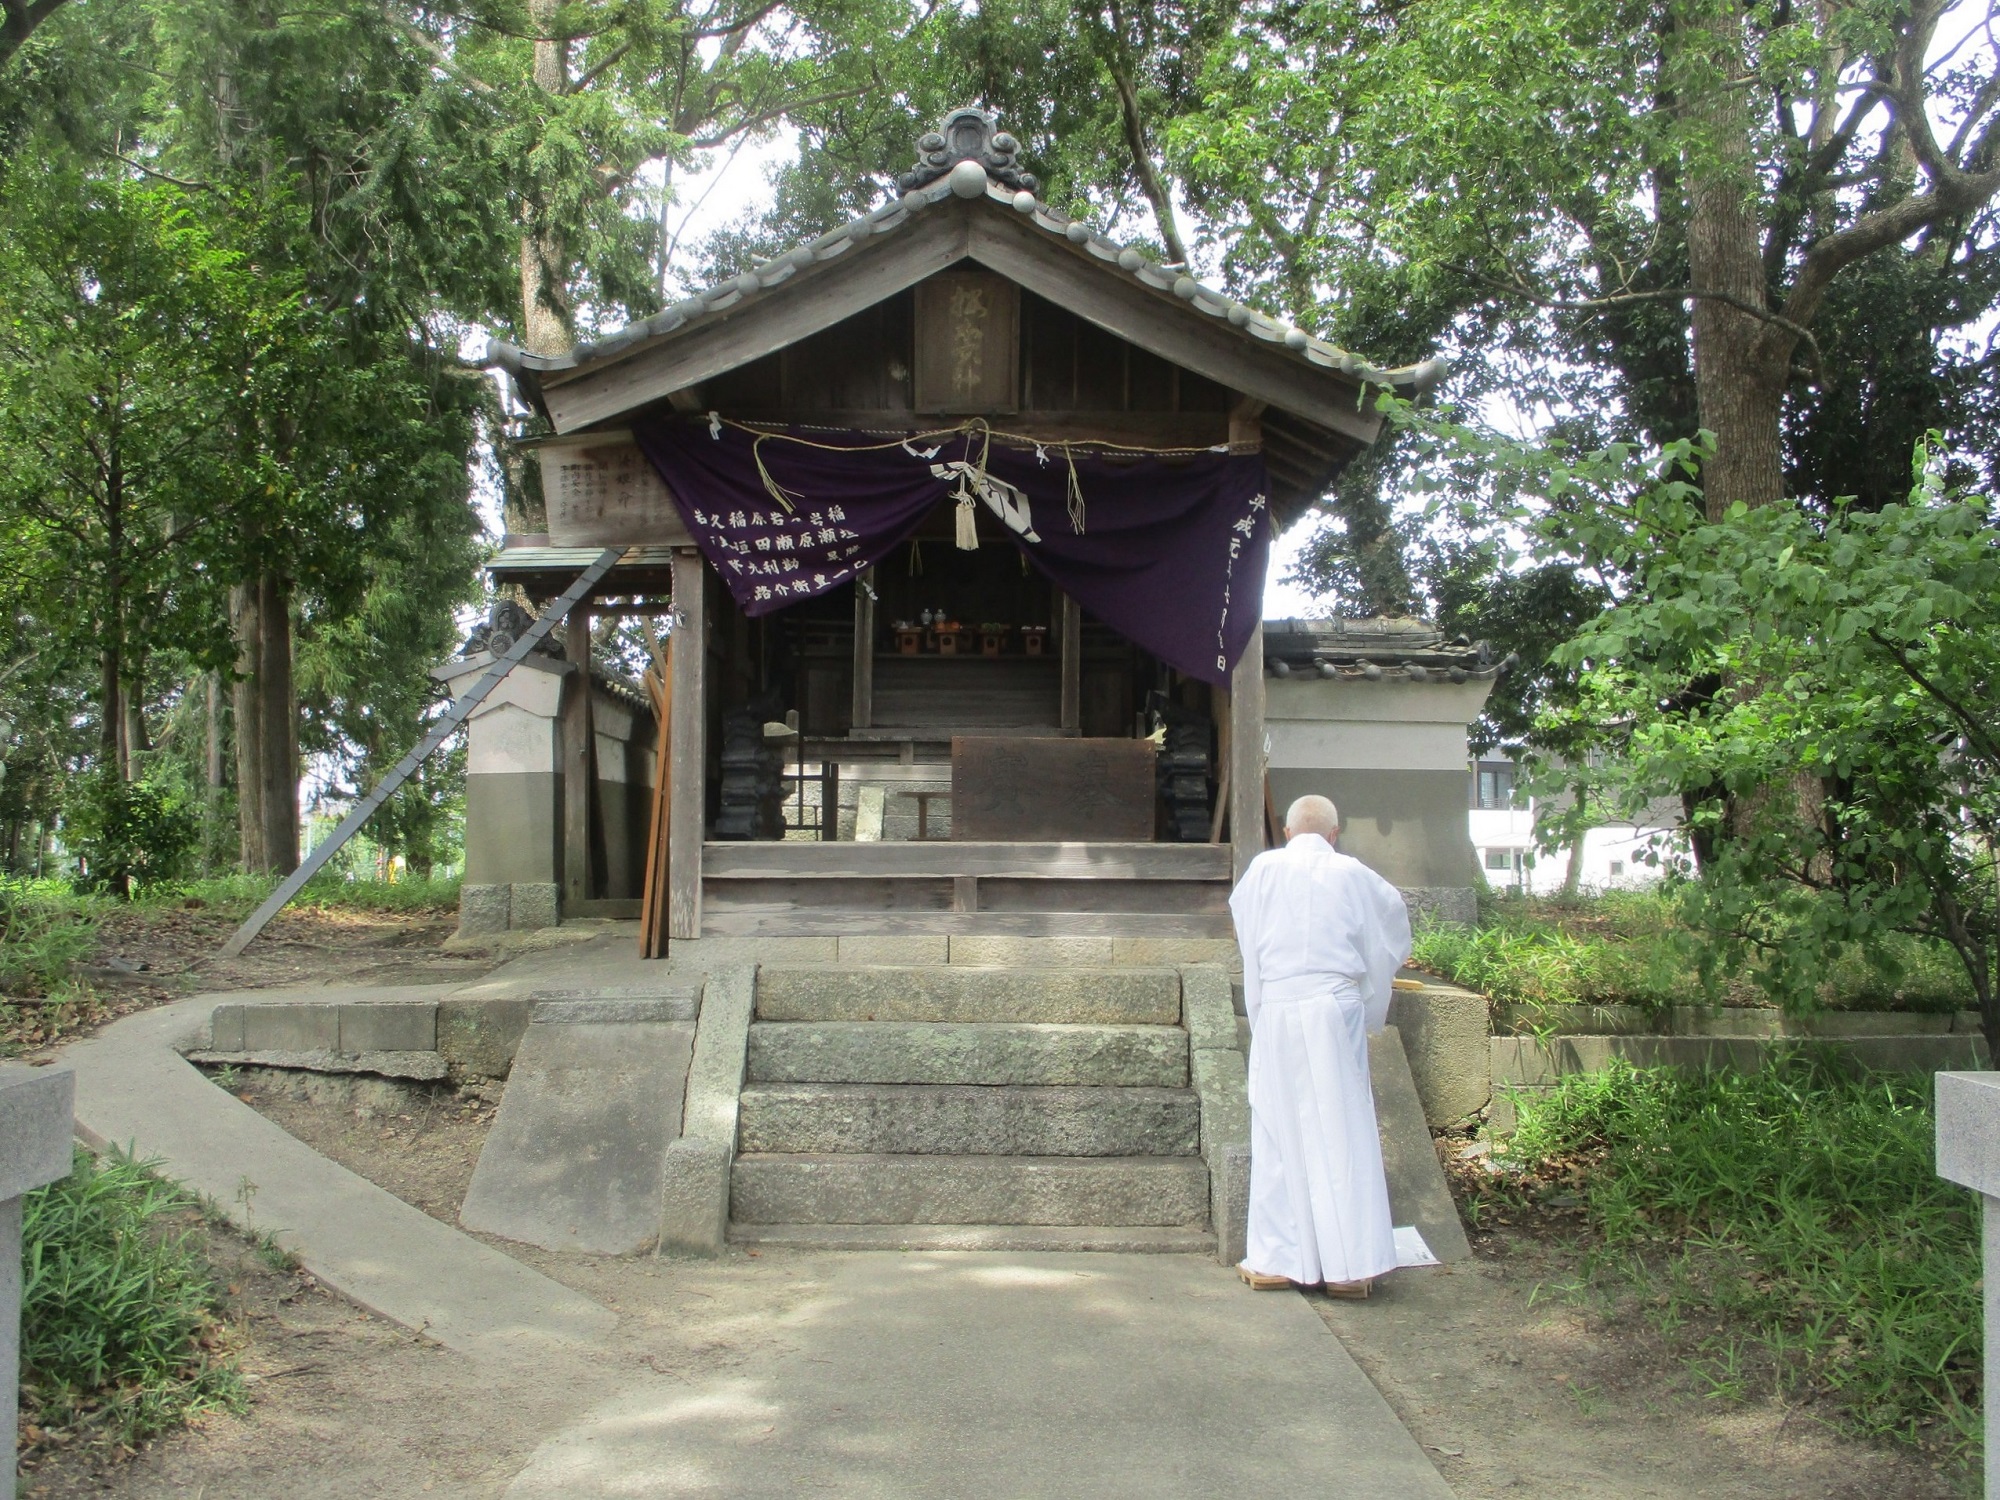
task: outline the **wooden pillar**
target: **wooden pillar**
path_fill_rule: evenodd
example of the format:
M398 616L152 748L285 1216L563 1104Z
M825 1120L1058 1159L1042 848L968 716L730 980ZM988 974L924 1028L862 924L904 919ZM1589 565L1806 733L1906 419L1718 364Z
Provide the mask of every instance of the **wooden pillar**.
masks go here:
M871 566L857 578L855 590L851 727L866 728L872 726L873 678L876 628L876 601L873 594L875 571Z
M702 852L706 812L706 621L704 563L693 548L676 548L673 557L673 596L675 625L670 641L674 689L670 712L670 817L667 892L668 937L680 939L699 938L701 931Z
M1080 690L1082 657L1081 610L1077 600L1061 593L1060 622L1061 727L1062 734L1074 736L1081 733L1081 694Z
M577 904L590 899L591 848L590 839L593 768L593 733L590 672L591 617L587 601L573 606L566 623L566 657L573 669L566 683L562 701L561 730L564 789L563 856L563 904L566 911L575 912Z
M1230 772L1229 807L1233 876L1240 880L1250 861L1265 848L1264 786L1265 782L1265 691L1262 626L1260 621L1232 675L1229 697L1229 733L1226 741Z

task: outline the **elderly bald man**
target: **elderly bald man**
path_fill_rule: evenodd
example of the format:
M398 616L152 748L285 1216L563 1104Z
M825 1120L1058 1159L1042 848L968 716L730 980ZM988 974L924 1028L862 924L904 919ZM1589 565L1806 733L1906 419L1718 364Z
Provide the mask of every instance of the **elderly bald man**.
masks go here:
M1396 1267L1396 1251L1370 1081L1366 1036L1385 1024L1395 973L1410 956L1411 930L1406 905L1396 888L1361 862L1334 850L1340 814L1326 797L1306 796L1293 803L1285 816L1285 846L1256 856L1229 901L1243 960L1246 1008L1253 1029L1247 1078L1252 1118L1252 1156L1247 1252L1239 1272L1254 1289L1322 1285L1332 1296L1365 1297L1373 1280Z

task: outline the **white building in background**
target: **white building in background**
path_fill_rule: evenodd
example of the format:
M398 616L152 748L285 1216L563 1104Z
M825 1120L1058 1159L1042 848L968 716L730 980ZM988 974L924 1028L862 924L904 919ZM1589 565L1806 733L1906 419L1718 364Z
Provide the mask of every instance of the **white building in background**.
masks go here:
M1536 800L1516 791L1516 763L1503 757L1475 761L1470 782L1469 835L1487 884L1496 891L1513 890L1539 895L1558 894L1567 882L1569 851L1536 852ZM1661 879L1661 866L1648 862L1646 854L1674 836L1675 821L1670 808L1661 806L1657 820L1646 825L1614 824L1590 829L1585 836L1580 890L1633 889L1653 885Z

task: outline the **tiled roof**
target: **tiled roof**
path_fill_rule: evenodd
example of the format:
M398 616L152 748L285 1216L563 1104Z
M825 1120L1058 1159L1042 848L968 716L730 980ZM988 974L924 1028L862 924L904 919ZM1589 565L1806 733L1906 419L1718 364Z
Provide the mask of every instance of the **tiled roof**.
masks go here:
M1003 163L989 148L984 154L973 151L923 185L911 187L873 211L811 241L602 338L582 342L567 356L537 356L498 339L488 343L486 362L531 378L581 368L673 334L710 313L723 312L752 299L782 295L787 283L805 268L845 256L874 236L892 234L947 198L983 199L1006 206L1043 231L1085 249L1106 271L1176 295L1195 309L1240 330L1243 337L1285 349L1301 363L1381 386L1423 390L1442 375L1442 361L1386 369L1296 327L1265 315L1136 248L1120 245L1085 223L1053 209L1025 187L1010 186L1003 178L1033 182ZM946 127L979 111L957 111ZM905 174L905 183L929 174Z
M1264 627L1264 657L1266 669L1278 677L1317 675L1325 678L1461 682L1500 675L1513 666L1513 658L1494 661L1489 644L1460 637L1449 640L1431 623L1407 617L1382 616L1356 620L1266 620Z

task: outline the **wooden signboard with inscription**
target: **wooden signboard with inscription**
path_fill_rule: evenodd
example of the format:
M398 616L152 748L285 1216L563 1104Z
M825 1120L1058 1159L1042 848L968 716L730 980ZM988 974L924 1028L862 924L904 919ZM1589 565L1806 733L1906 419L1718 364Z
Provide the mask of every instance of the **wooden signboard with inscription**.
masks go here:
M542 442L535 449L541 465L551 545L558 547L624 545L692 545L691 539L663 480L628 432L600 432Z
M1032 842L1090 841L1152 841L1155 823L1155 748L1150 740L959 736L952 741L952 836L954 840Z
M915 286L914 403L918 411L957 415L1013 413L1018 409L1018 371L1020 290L1016 283L986 271L940 272Z

